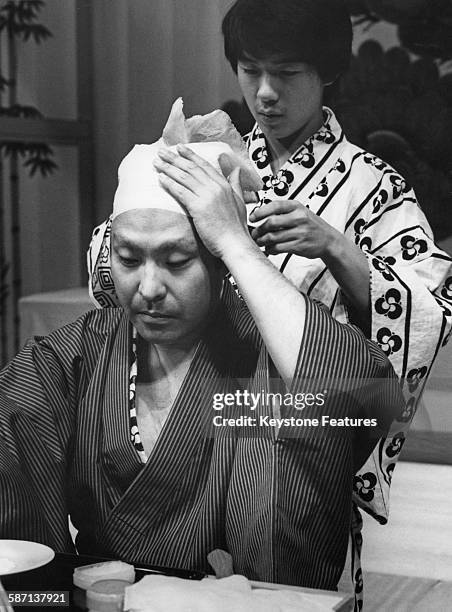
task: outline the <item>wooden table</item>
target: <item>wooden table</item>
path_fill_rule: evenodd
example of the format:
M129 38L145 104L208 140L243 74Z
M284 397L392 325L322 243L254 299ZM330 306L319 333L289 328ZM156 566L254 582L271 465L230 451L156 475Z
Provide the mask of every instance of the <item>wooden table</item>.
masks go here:
M452 582L423 578L375 573L371 572L364 572L364 612L449 612L452 608Z

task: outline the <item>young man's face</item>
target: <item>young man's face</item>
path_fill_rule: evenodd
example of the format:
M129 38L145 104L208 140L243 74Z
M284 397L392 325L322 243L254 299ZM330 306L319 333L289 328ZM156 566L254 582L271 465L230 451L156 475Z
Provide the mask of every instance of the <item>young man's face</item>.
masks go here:
M197 240L187 216L174 212L151 209L127 211L119 215L113 222L111 239L112 247L111 261L114 283L119 300L139 334L145 340L159 345L189 347L198 340L219 298L222 276L218 263Z
M262 60L247 56L238 62L237 71L238 79L241 90L247 104L254 118L265 135L270 139L275 138L281 140L294 135L299 132L304 134L306 138L313 134L322 123L322 108L323 84L315 69L304 63L287 61L284 57L275 56Z

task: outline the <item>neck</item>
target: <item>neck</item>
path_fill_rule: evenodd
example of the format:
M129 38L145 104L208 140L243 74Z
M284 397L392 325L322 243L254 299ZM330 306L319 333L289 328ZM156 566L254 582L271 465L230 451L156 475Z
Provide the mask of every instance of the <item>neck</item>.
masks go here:
M178 345L156 345L145 342L138 342L138 375L141 382L151 382L176 376L182 370L186 371L195 352L198 342L194 342Z
M302 125L295 133L283 138L277 138L270 133L264 132L271 157L271 166L275 175L280 169L301 146L305 142L319 130L323 123L323 110L319 108L319 113L311 120L306 124Z

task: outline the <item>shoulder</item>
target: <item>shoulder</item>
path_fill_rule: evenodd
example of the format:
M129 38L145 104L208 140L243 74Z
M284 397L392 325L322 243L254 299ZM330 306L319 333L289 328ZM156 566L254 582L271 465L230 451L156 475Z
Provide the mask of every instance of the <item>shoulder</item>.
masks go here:
M61 363L71 363L75 360L88 355L93 357L101 351L110 336L115 335L119 326L127 324L128 320L122 308L91 309L73 322L62 327L43 337L35 338L31 343L35 353L54 354Z
M340 155L349 167L351 177L356 180L367 181L375 183L380 182L385 175L396 175L402 177L392 166L376 155L346 140L342 144Z
M388 163L376 155L347 140L342 128L331 109L325 108L328 120L324 126L330 130L336 141L335 155L338 160L335 167L341 178L341 188L347 193L350 204L356 206L374 204L373 198L378 198L376 204L378 208L391 201L396 200L401 201L407 198L415 202L414 194L406 179Z
M219 308L208 329L204 339L211 353L215 355L215 360L220 368L240 378L246 378L253 374L259 354L263 347L263 342L253 318L244 301L236 293L230 282L226 280Z
M416 199L413 189L404 176L403 176L389 164L376 155L346 140L342 144L340 155L348 171L348 181L356 199L361 200L368 195L378 197L381 206L390 201L408 198L415 203Z
M105 335L111 332L125 314L122 308L111 308L93 309L85 313L72 322L52 332L46 336L37 337L35 341L42 343L46 343L57 342L61 337L74 336L74 338L80 338L91 335Z
M392 224L398 233L404 227L419 226L431 237L431 230L427 220L419 205L415 192L409 182L397 171L392 166L373 154L357 146L347 142L345 148L344 162L346 177L346 199L348 207L348 233L353 232L357 245L360 240L359 236L365 233L379 234L383 231L389 233Z
M349 141L346 136L342 127L334 113L331 109L324 107L325 121L324 126L334 137L338 146L336 153L345 166L347 170L349 178L352 182L363 185L367 183L374 184L380 182L385 175L396 175L400 177L397 171L386 162L376 155Z
M231 339L242 341L247 339L254 344L260 344L260 336L255 322L250 312L244 299L239 296L237 287L234 281L229 277L224 286L221 299L222 309L222 324L225 325L231 335Z

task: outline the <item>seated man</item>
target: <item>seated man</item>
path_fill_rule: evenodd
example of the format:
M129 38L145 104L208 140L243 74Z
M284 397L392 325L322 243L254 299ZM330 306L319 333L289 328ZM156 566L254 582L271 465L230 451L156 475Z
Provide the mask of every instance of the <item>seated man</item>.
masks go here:
M235 571L253 579L334 590L345 560L351 515L353 476L403 405L398 383L384 354L356 328L336 322L326 309L297 291L266 258L248 234L244 218L238 169L233 170L228 180L206 158L211 143L165 149L157 159L155 146L138 146L122 161L114 206L111 242L113 279L121 307L91 311L73 323L25 347L0 375L0 537L28 539L45 543L60 551L73 551L67 520L68 514L78 531L76 542L79 553L111 556L129 561L208 571L207 554L218 547L231 552ZM240 301L224 277L231 272L245 301ZM160 187L153 164L160 174Z

